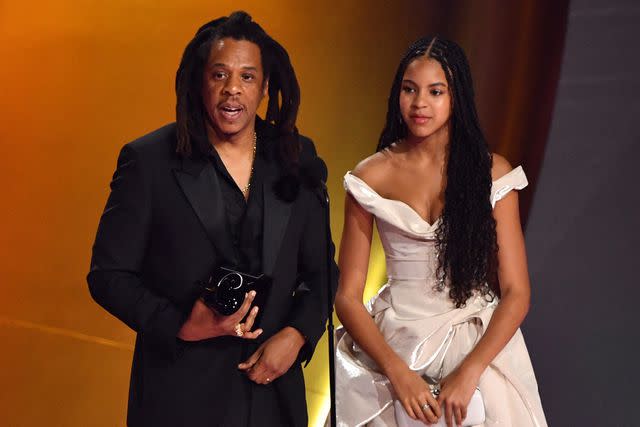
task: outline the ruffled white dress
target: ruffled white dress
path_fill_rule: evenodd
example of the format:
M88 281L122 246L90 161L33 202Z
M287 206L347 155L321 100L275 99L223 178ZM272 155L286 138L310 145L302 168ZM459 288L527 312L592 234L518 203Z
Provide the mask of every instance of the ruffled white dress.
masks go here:
M497 297L490 301L478 292L471 297L463 308L456 308L449 296L448 287L441 291L435 290L437 259L435 244L435 232L439 221L429 225L411 207L400 201L383 198L358 177L348 173L344 177L345 188L363 208L375 216L386 258L388 282L368 304L367 308L388 343L412 369L422 376L438 380L449 374L473 348L484 332L498 303ZM519 330L483 373L478 384L485 404L486 420L483 426L547 426L537 388L535 376L521 331ZM396 426L393 403L394 393L391 383L379 370L375 362L360 349L344 329L337 331L336 362L336 385L338 425L342 427L369 426ZM493 182L491 197L492 206L511 191L525 188L528 183L522 167L517 168Z

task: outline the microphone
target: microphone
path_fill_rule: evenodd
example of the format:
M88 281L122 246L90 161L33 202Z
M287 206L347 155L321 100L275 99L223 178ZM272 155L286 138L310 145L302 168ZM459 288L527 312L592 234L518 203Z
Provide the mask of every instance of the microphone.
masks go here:
M320 157L316 156L301 164L300 175L303 185L312 190L320 199L324 212L326 240L326 274L327 319L328 347L329 355L329 372L330 394L330 426L333 427L337 426L336 419L336 394L335 365L334 355L335 351L333 313L333 298L335 294L332 284L331 276L332 266L332 255L330 247L331 236L330 232L329 209L329 199L326 183L328 172L326 164Z
M320 199L324 206L329 204L326 182L328 176L328 172L326 164L320 157L316 156L301 164L300 171L300 175L303 185L312 190Z

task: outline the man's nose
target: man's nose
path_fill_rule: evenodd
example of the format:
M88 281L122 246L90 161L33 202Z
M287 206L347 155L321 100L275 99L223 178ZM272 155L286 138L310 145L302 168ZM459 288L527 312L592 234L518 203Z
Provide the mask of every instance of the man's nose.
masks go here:
M226 95L233 96L241 94L241 86L239 77L232 75L226 80L223 90Z

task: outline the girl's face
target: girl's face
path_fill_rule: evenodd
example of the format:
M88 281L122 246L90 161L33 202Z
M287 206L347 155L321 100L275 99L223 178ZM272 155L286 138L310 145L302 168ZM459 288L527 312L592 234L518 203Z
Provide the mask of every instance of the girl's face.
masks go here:
M440 135L448 136L448 125L451 112L451 96L444 70L438 61L422 55L408 65L403 78L399 99L400 111L408 132L407 137L417 141L422 141L428 138Z

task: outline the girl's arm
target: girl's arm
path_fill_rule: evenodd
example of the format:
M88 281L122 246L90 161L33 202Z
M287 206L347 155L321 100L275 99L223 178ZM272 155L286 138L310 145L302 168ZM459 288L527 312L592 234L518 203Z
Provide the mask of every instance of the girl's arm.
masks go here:
M443 381L439 400L444 406L448 425L451 425L451 416L456 417L458 424L465 418L467 405L482 373L491 362L507 344L523 321L528 311L530 298L530 287L524 239L520 221L517 191L512 191L497 203L493 211L496 222L496 229L498 248L498 274L501 296L500 301L482 338L457 369ZM494 164L493 173L494 177L503 175L512 168L504 158L494 154Z
M440 409L425 381L418 375L410 370L407 365L393 350L387 343L362 302L367 275L371 246L373 223L373 216L359 205L353 197L347 193L345 204L345 217L339 257L340 278L335 302L336 312L340 320L355 342L375 361L382 371L390 380L407 413L413 418L424 422L435 423L440 416ZM422 409L425 402L431 406L431 410Z

